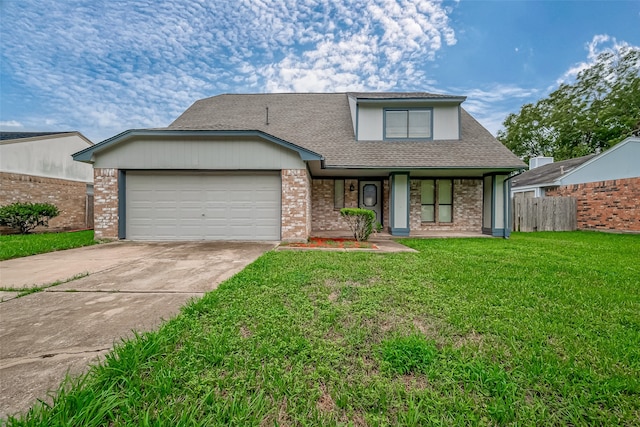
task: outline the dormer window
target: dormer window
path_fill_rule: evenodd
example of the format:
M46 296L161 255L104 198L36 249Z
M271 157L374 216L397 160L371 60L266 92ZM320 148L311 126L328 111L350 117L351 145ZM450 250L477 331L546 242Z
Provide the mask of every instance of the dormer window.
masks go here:
M388 108L384 110L384 139L391 140L416 139L432 139L432 108Z

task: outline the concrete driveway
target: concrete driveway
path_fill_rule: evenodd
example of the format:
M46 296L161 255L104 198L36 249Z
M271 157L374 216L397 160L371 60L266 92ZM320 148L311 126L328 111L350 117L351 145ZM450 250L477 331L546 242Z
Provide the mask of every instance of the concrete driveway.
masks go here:
M88 365L99 360L120 338L130 337L133 330L141 332L156 329L161 322L174 316L186 302L216 288L218 284L238 272L265 252L275 247L276 243L213 242L162 243L117 242L0 262L0 287L15 289L67 281L40 292L17 298L15 292L3 292L0 307L0 418L25 411L39 399L49 401L48 392L56 389L67 372L76 375L86 371Z

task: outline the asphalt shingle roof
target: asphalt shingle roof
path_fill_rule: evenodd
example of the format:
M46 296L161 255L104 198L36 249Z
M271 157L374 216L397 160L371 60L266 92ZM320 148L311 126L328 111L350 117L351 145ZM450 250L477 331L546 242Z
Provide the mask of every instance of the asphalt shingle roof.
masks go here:
M455 140L389 142L385 141L356 141L349 104L348 96L383 99L427 98L431 99L462 98L418 92L400 93L375 93L348 93L229 94L221 95L197 101L170 125L167 129L196 130L258 130L323 155L327 166L362 167L413 167L446 168L450 167L495 168L524 168L524 163L499 142L463 108L461 114L461 139Z
M512 188L522 187L540 184L551 184L562 176L570 172L579 166L583 164L595 156L595 154L593 154L547 164L527 171L517 176L512 179Z
M6 132L2 131L4 132L0 132L0 141L21 139L28 138L43 136L71 133L72 132Z

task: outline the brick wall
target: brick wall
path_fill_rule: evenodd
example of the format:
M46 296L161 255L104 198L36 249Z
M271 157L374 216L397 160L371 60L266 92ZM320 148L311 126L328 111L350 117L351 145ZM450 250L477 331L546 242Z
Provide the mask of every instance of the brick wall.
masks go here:
M430 223L421 221L421 180L411 180L410 187L410 225L411 231L476 231L480 232L482 228L482 180L478 179L453 179L453 223Z
M334 209L334 179L314 179L312 182L312 206L311 210L312 216L312 231L340 230L347 230L348 226L342 219L340 215L339 209ZM345 197L348 197L349 189L348 185L345 185Z
M334 209L334 189L335 181L332 179L314 179L312 182L312 230L317 231L344 231L348 230L348 226L345 221L341 218L339 209ZM346 179L344 187L344 201L345 207L358 207L358 179ZM385 229L388 227L389 207L389 180L383 180L383 217ZM356 190L353 191L348 190L352 184Z
M574 196L577 201L577 223L578 229L589 230L608 230L640 232L640 177L633 178L567 185L548 190L546 196Z
M96 239L118 239L118 170L109 168L96 168L94 171L94 230Z
M50 220L48 228L38 227L35 232L87 229L86 212L86 183L82 182L13 173L0 172L0 205L2 206L18 202L43 203L50 203L56 206L60 212L59 216Z
M282 218L281 239L284 241L306 241L311 231L311 183L306 169L299 169L297 170L282 170Z

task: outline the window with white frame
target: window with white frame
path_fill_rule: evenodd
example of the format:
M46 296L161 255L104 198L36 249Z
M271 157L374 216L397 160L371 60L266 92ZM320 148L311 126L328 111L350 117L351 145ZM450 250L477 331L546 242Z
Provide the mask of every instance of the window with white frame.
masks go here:
M451 223L453 220L453 181L450 179L427 179L421 181L421 222L446 223Z
M432 109L420 108L411 108L409 109L384 109L384 139L432 139Z

